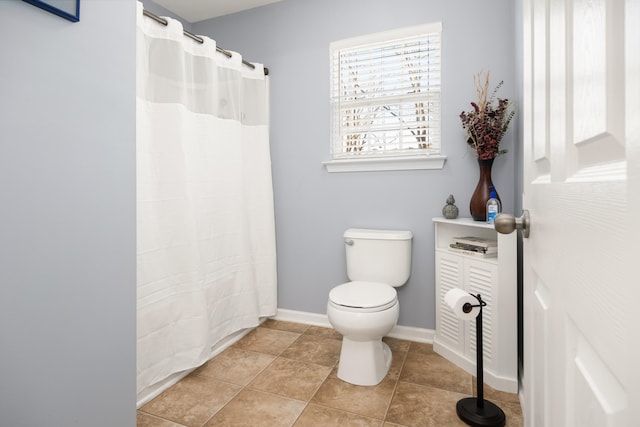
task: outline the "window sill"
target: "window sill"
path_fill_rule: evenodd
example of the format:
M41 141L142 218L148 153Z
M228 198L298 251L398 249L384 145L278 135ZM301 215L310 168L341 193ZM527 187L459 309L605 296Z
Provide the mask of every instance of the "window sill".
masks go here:
M331 160L322 162L326 168L328 172L353 172L376 171L424 170L435 169L442 169L447 156L439 155L437 156L414 156L392 157L368 158L355 158Z

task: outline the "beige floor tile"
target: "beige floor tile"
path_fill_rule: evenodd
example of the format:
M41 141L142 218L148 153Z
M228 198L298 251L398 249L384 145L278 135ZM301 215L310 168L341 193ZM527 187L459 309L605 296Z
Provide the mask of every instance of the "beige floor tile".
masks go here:
M390 346L392 353L392 362L386 377L392 379L396 381L398 380L407 357L407 351L401 346Z
M302 335L279 356L283 357L331 367L335 366L339 359L341 346L341 340L308 335Z
M359 386L347 383L337 378L336 373L337 369L334 369L330 375L321 386L314 396L311 402L316 404L381 420L383 420L387 408L391 400L396 382L393 378L386 377L381 383L375 386Z
M137 416L138 427L198 427L211 426L250 427L307 426L329 427L333 426L398 427L422 426L463 427L455 412L455 405L459 399L476 393L474 378L433 351L432 345L384 337L392 351L393 359L389 372L381 384L371 387L354 386L337 378L342 336L332 329L269 319L242 339L140 409ZM506 427L523 427L523 418L517 395L497 391L485 384L484 397L500 406L506 415Z
M223 409L219 411L206 423L204 427L220 426L239 427L288 427L292 425L302 412L306 406L305 402L300 401L254 390L245 389L228 404Z
M523 416L520 404L510 403L505 402L493 401L504 411L506 419L506 423L505 427L523 427L524 423Z
M294 427L381 427L383 423L381 420L376 420L358 415L321 406L309 404L305 409L294 425Z
M276 356L242 350L231 347L227 349L195 371L194 374L229 382L243 386L247 384L253 379L271 363L275 360Z
M233 348L269 354L276 356L280 354L296 340L301 334L262 327L258 327L252 331L232 346Z
M434 353L430 354L426 354L415 351L409 351L400 376L400 381L408 382L421 385L434 387L465 394L472 395L472 376L451 362L440 356Z
M386 421L404 426L437 427L463 427L467 426L458 417L456 413L456 404L460 399L468 396L446 390L414 384L399 382L386 416Z
M433 349L433 345L431 344L425 343L411 342L410 345L409 351L426 355L432 354L436 354Z
M303 333L310 327L307 325L285 321L281 321L273 319L267 319L260 325L263 327L297 333Z
M331 371L330 367L279 357L272 363L251 382L248 387L254 389L276 394L303 401L308 402L326 378Z
M199 427L217 411L230 401L242 388L236 385L197 375L189 375L154 399L142 407L141 411L150 414L191 427Z
M383 337L383 342L387 343L392 351L406 352L410 350L409 349L412 342L404 340L388 337Z
M137 412L137 421L136 426L139 427L185 427L181 424L178 424L161 418L140 412Z
M326 338L330 338L342 340L342 335L336 331L332 328L328 328L316 326L310 326L305 332L306 335L310 335L322 337Z

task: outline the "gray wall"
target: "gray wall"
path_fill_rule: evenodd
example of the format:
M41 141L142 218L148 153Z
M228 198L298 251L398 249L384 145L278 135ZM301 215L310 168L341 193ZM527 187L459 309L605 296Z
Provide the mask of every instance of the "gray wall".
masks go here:
M431 219L440 215L447 196L453 192L463 216L469 216L468 203L478 179L476 159L465 143L465 135L458 116L475 98L473 74L482 69L491 69L493 83L505 80L500 96L512 98L517 94L514 58L514 4L512 0L459 0L454 2L438 0L286 0L268 6L193 24L193 32L213 37L224 48L240 52L246 60L264 63L271 70L271 146L276 216L280 308L325 314L328 292L333 286L346 280L341 233L349 227L394 228L411 230L414 234L413 270L409 282L399 290L401 309L399 325L435 328L433 227ZM328 174L320 163L329 158L329 43L339 39L434 21L443 21L442 91L443 115L443 152L449 157L443 170ZM514 144L512 131L503 142L510 153L497 159L494 165L493 177L506 212L513 212L516 198Z
M135 311L135 2L128 0L94 0L82 2L80 23L72 23L21 1L0 1L0 314L0 425L10 427L63 426L122 427L135 426L135 350L136 334Z

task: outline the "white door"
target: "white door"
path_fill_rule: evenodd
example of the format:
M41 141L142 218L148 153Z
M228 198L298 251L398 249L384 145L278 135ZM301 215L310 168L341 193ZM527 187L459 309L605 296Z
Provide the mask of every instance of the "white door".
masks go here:
M524 53L524 100L521 110L524 120L524 184L523 207L530 212L530 237L523 240L524 280L524 371L522 375L522 402L526 427L640 426L639 404L640 370L640 61L640 0L523 0Z

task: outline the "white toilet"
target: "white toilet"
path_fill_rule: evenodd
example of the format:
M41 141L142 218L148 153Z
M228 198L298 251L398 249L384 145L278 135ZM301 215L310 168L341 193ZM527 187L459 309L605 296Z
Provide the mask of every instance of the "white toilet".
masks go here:
M403 286L410 276L411 266L411 251L412 233L408 231L362 229L350 228L344 234L346 253L347 275L351 281L337 286L330 291L327 309L327 316L334 329L343 335L338 372L338 377L351 384L367 386L379 384L390 369L392 355L388 345L382 342L382 338L392 330L398 320L399 308L395 287Z

